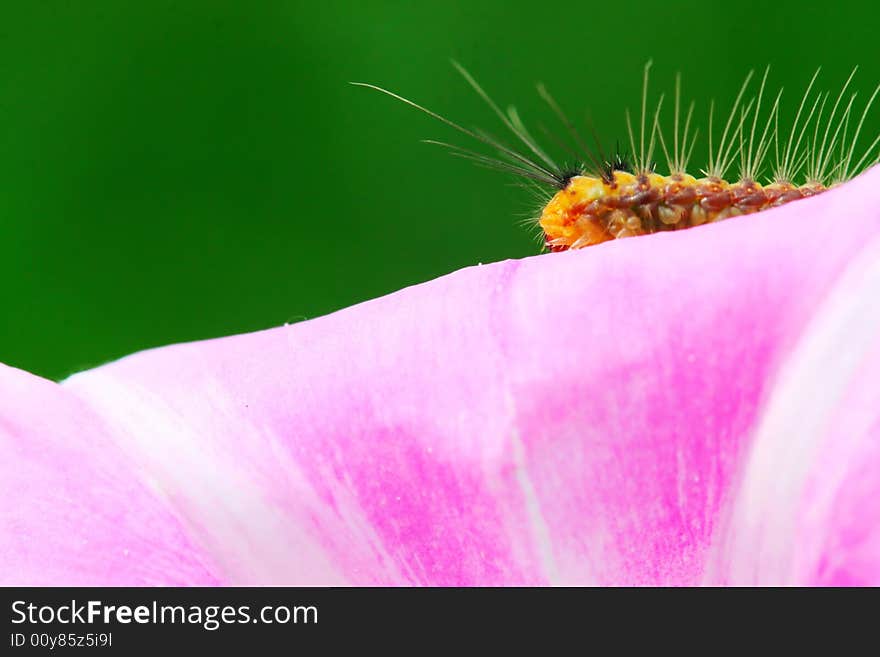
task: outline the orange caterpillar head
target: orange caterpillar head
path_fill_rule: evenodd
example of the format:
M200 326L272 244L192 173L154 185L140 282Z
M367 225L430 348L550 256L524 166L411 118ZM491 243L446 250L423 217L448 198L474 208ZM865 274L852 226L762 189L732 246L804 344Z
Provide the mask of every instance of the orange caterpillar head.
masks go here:
M553 251L589 246L613 239L643 234L642 223L638 215L626 209L625 199L629 197L633 206L650 188L651 179L660 176L638 176L625 171L616 170L604 177L574 176L568 183L565 188L557 192L542 211L539 224L544 233L546 246Z

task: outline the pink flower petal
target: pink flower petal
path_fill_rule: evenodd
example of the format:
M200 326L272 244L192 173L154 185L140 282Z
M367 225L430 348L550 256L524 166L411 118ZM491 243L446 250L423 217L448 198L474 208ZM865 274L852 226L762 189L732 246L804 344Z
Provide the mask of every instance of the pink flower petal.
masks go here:
M4 407L1 444L22 473L7 493L0 543L28 582L43 567L55 583L158 581L157 572L186 583L217 579L229 584L515 584L880 583L878 521L880 407L877 403L879 334L877 303L854 315L864 294L873 293L880 231L879 168L837 190L767 212L697 229L616 242L579 251L475 267L315 320L264 332L153 350L77 375L59 387L26 379L2 398L22 400L9 430ZM857 334L845 365L836 362L826 346ZM126 570L117 552L122 545L141 546L153 545ZM80 518L56 527L37 516ZM97 533L93 551L76 548ZM25 527L34 548L26 548L18 528ZM808 412L813 399L824 401L818 414Z
M151 476L126 458L96 412L56 384L0 364L0 566L0 582L3 586L82 585L205 585L218 583L210 556L198 550L188 538L185 529L164 500L146 486Z
M722 579L741 583L846 585L880 583L880 379L880 241L862 252L837 282L782 369L757 431L730 509L732 519L725 531L727 545L719 545L714 562Z

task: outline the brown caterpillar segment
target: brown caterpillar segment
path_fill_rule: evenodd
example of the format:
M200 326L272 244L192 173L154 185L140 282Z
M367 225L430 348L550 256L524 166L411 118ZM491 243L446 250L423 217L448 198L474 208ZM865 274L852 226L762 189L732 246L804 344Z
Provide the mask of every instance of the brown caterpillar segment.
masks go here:
M615 239L681 229L757 212L822 192L827 188L819 183L797 186L787 183L774 183L764 186L749 180L731 184L720 178L709 177L698 179L686 174L661 175L654 173L636 175L623 171L615 171L608 177L576 176L549 201L538 221L545 234L545 244L551 252L580 248Z

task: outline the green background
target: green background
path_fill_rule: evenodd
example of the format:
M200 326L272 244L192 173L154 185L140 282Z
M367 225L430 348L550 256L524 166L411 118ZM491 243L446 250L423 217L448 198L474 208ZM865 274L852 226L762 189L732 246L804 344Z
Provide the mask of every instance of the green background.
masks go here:
M153 2L4 2L0 19L0 361L55 379L143 348L270 327L317 316L475 263L536 254L536 241L518 220L537 211L534 199L501 174L473 167L417 140L424 137L454 139L451 131L393 100L347 84L352 79L382 84L465 123L500 131L494 118L448 63L452 57L466 65L502 104L516 102L526 119L548 116L533 90L543 80L575 117L588 107L606 143L624 137L623 109L637 105L642 64L653 57L656 88L670 89L675 70L683 71L685 96L697 99L701 125L709 98L729 103L748 69L772 64L771 86L791 89L784 117L816 67L823 64L823 87L838 88L853 64L862 65L854 85L864 98L880 78L877 3L739 2L733 3L489 2ZM880 127L877 111L868 125L872 137Z

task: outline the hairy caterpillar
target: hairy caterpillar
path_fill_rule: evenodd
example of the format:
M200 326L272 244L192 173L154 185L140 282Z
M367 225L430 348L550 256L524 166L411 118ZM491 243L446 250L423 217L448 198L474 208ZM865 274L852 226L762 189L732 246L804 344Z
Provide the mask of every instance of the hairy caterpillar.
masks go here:
M580 248L620 238L691 227L756 212L816 194L849 179L880 160L872 154L880 142L878 135L854 164L854 152L867 115L880 89L878 84L862 111L850 138L848 134L857 93L848 91L856 69L852 72L831 105L829 92L812 93L819 70L813 75L800 102L791 130L781 136L779 126L780 90L761 119L769 66L753 99L743 100L754 73L749 72L730 110L719 143L713 144L714 101L709 105L709 159L699 178L687 173L698 131L691 128L695 103L691 102L682 121L680 74L676 76L672 139L665 137L660 125L663 95L649 118L647 101L650 61L644 68L639 128L635 131L629 110L626 115L632 159L618 153L608 159L594 135L595 149L590 147L542 84L537 91L569 134L580 163L569 169L561 168L531 135L513 106L504 113L463 66L452 63L522 145L518 150L481 131L471 130L410 100L372 84L352 83L382 92L425 113L498 152L497 158L444 142L424 140L450 149L454 154L555 189L537 221L547 249L555 251ZM657 173L654 158L658 143L668 164L668 176ZM759 181L771 148L776 156L772 171L763 184ZM738 158L738 179L732 183L724 178Z

